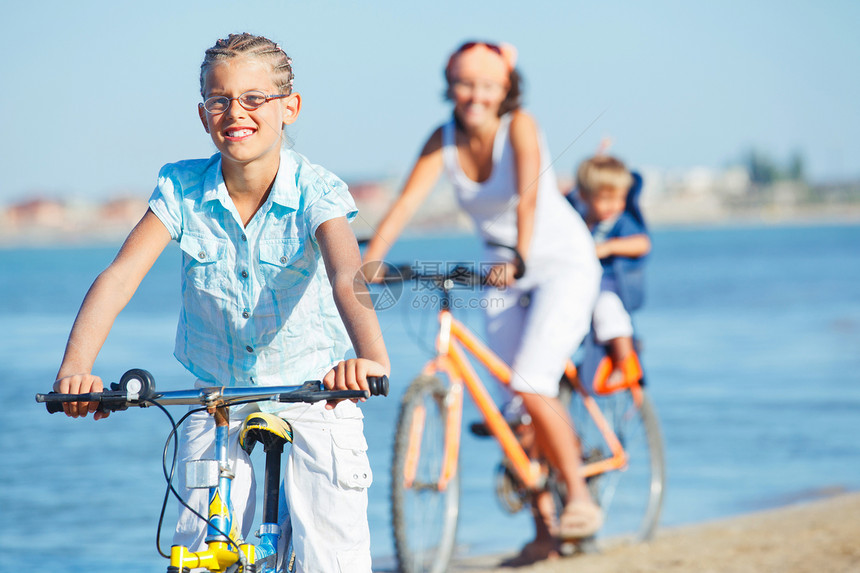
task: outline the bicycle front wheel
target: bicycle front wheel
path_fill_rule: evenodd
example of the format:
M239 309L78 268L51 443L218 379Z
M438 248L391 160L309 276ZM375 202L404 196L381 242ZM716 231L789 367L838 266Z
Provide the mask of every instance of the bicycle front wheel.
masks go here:
M635 541L646 541L652 538L658 525L662 507L665 484L665 458L663 440L656 411L643 388L641 402L637 404L631 392L621 391L605 396L596 396L595 399L608 423L615 433L628 457L628 464L626 468L596 475L588 478L589 489L605 513L605 523L600 536L632 536ZM592 462L611 457L607 444L584 405L581 397L573 392L569 407L581 445L584 462Z
M446 481L441 480L444 460L447 416L446 404L447 388L437 376L421 375L411 383L402 400L396 432L392 468L392 487L391 494L393 531L398 561L402 573L442 573L446 570L454 550L459 508L459 471Z

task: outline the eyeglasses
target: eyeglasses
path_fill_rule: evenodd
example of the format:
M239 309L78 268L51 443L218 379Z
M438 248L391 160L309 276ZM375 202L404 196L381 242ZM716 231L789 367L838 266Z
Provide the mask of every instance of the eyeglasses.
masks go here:
M206 99L202 104L205 110L209 113L214 115L224 113L230 107L232 100L237 100L242 107L248 111L254 111L269 101L273 99L288 97L291 94L284 94L268 95L258 90L251 90L241 94L237 97L215 96Z

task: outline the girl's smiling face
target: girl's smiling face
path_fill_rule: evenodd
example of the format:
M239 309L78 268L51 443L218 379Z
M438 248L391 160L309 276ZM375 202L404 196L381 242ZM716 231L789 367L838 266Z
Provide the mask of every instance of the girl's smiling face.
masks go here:
M205 129L222 155L222 162L245 166L257 161L265 164L273 162L275 172L278 166L283 126L295 122L300 109L301 101L299 94L294 93L285 98L270 100L255 110L249 111L242 107L236 99L231 100L228 107L223 113L209 114L200 103L198 110ZM252 58L233 58L219 63L211 67L205 77L204 97L223 96L234 98L253 89L269 95L280 93L272 78L271 70L265 63Z

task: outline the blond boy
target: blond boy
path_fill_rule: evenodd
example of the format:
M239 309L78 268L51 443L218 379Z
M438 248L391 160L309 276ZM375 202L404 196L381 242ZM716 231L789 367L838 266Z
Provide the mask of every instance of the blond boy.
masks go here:
M631 304L624 300L621 283L625 277L619 276L617 263L639 259L647 255L651 248L651 242L643 221L627 211L627 196L634 182L633 175L621 161L611 156L601 155L583 161L577 170L577 187L582 208L582 214L595 242L597 255L603 268L600 292L593 315L593 328L597 342L606 345L614 367L610 382L623 378L622 366L625 360L633 351L633 327L629 312Z

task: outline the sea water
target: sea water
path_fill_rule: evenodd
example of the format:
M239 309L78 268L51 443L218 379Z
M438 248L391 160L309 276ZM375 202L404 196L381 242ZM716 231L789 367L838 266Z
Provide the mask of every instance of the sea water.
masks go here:
M668 473L663 525L685 524L766 508L860 487L860 228L856 226L784 226L656 230L653 251L648 267L647 302L635 319L644 342L643 362L665 435ZM19 248L0 250L0 517L0 568L100 573L161 570L167 562L156 553L155 536L164 490L161 460L169 424L157 409L121 411L100 422L47 415L33 394L50 390L76 310L93 279L112 260L116 245L85 248ZM374 479L368 498L375 569L390 570L393 551L388 495L392 440L400 395L432 353L435 311L431 292L403 292L395 305L378 313L392 361L391 395L363 404ZM105 381L115 381L130 367L150 369L162 390L186 387L193 381L171 356L179 302L179 252L171 246L156 264L117 321L95 367ZM465 435L461 448L462 502L458 538L461 554L512 551L531 537L531 519L524 513L509 517L493 499L493 471L501 456L497 444ZM404 238L388 257L393 262L474 262L480 246L470 236ZM481 310L465 303L458 317L481 334ZM168 550L176 508L170 502L161 544ZM478 418L473 406L467 404L466 421Z

